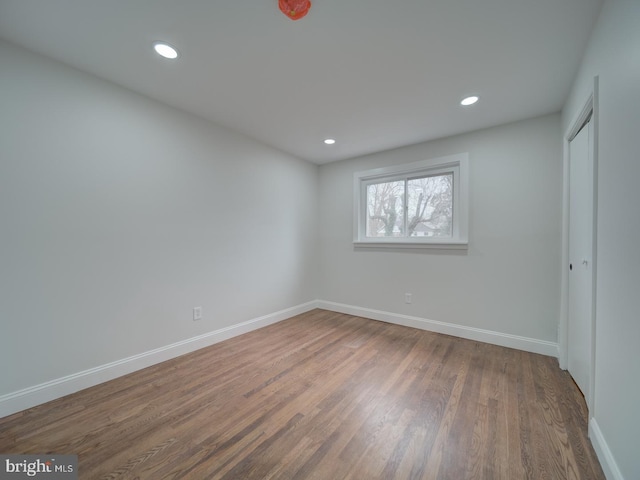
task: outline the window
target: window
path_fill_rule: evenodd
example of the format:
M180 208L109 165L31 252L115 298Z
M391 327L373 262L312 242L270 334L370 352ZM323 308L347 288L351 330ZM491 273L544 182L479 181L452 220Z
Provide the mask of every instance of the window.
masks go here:
M468 154L458 154L409 164L354 173L354 245L361 247L460 248L466 248L468 241Z

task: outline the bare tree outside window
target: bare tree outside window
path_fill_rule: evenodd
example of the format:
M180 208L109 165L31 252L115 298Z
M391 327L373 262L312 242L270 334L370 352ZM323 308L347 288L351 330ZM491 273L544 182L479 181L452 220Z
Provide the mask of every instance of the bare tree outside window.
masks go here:
M408 226L408 236L423 236L448 237L452 236L453 214L453 174L445 174L407 180Z
M403 220L404 198L405 190L404 181L396 181L369 185L367 188L367 210L368 210L366 231L368 237L383 237L404 236Z
M407 236L420 237L451 237L453 221L453 175L449 173L405 180L373 184L367 185L367 212L366 237L403 237ZM404 213L405 203L407 210L406 218Z

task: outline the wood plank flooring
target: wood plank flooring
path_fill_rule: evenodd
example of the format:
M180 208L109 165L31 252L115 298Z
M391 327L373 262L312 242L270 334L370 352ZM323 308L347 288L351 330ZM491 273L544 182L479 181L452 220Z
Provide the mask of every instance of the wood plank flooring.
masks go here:
M222 479L226 480L271 479L492 479L576 479L605 479L587 435L587 414L584 401L568 374L560 370L554 358L321 310L316 310L5 418L0 420L0 453L78 454L80 479Z

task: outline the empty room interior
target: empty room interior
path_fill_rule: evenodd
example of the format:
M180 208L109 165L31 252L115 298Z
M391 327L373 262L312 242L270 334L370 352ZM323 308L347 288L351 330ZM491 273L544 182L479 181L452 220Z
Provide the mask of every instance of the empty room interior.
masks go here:
M0 0L0 458L0 478L13 478L19 456L77 455L76 478L97 479L640 479L638 436L640 429L640 213L640 3L636 0L352 0L174 1Z

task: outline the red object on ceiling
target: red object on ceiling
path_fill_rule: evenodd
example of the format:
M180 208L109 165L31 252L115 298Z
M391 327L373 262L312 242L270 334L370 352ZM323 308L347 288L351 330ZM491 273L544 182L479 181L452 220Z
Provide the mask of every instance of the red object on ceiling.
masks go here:
M308 12L311 7L311 0L279 0L279 7L282 12L288 17L293 20L297 20L305 16Z

